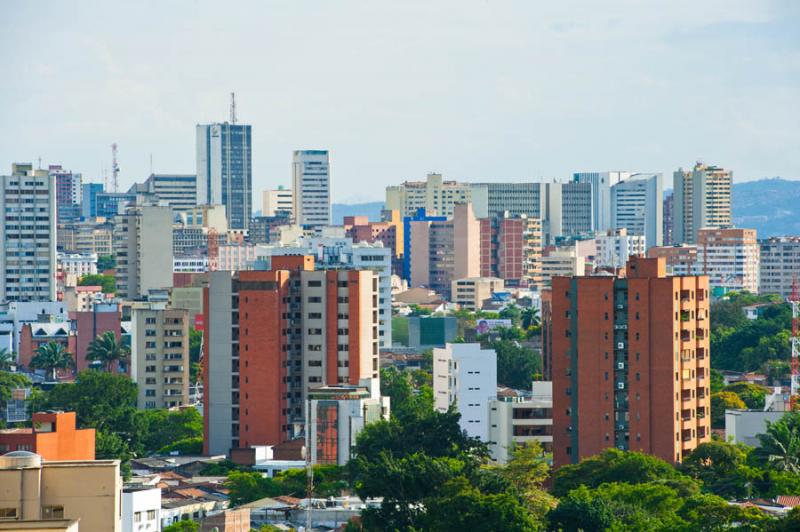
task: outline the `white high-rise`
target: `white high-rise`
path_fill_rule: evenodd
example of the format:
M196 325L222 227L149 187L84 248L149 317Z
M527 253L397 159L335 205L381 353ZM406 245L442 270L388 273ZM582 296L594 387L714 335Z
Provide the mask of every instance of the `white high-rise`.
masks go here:
M56 178L46 170L34 170L32 164L13 164L11 176L0 176L0 204L4 209L4 214L0 219L0 240L2 244L0 251L0 302L11 301L52 301L56 299L56 210Z
M606 231L612 228L611 201L611 187L631 176L631 172L619 171L610 171L606 172L579 172L573 174L573 181L580 183L591 183L592 205L592 231Z
M611 223L613 229L626 229L629 235L644 236L646 247L661 246L663 242L663 179L661 173L636 173L611 187Z
M433 349L433 377L434 407L440 412L446 412L451 405L455 406L461 415L460 426L469 436L479 438L486 443L489 439L489 401L497 395L497 355L493 349L481 349L480 344L451 344L447 343L444 349Z
M308 229L316 229L331 224L330 181L329 155L327 150L295 150L293 156L292 172L293 176L293 208L296 224Z

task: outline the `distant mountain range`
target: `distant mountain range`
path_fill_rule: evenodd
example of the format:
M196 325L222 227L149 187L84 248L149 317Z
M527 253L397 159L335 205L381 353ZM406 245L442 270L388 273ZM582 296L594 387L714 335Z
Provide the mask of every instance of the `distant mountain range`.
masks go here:
M734 184L733 189L733 222L738 227L756 229L759 238L788 235L800 235L800 180L788 180L780 178L772 178Z
M736 227L757 229L759 238L787 235L800 235L800 180L790 180L779 178L771 178L733 184L733 220ZM333 224L341 224L344 216L367 215L371 221L379 221L383 202L370 202L354 204L332 204Z

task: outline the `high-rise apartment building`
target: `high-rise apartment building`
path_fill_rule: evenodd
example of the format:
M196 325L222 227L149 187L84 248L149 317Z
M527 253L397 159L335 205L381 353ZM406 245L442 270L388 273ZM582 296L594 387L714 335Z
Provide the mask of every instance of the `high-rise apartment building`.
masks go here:
M280 213L287 213L293 217L293 194L292 190L280 187L277 189L262 191L262 200L261 215L267 217L276 216Z
M517 286L525 284L540 285L541 279L542 230L540 220L522 215L515 217L501 215L500 217L480 219L481 229L480 239L481 261L481 275L485 277L500 277L508 286Z
M114 250L116 261L116 281L117 295L127 300L146 296L149 290L166 288L172 285L173 234L172 229L173 212L170 206L130 206L125 214L117 216L114 223Z
M83 221L60 224L57 230L57 250L65 252L71 252L83 254L96 254L100 256L112 255L112 240L113 224L105 221Z
M618 183L611 188L611 227L615 229L626 229L628 234L644 237L646 246L660 246L663 241L663 190L662 177L660 173L645 174L637 173Z
M343 223L347 236L353 239L353 242L382 242L384 246L391 250L392 256L392 271L397 275L402 275L405 239L403 219L398 210L383 210L381 222L370 222L366 216L345 216Z
M4 215L0 220L0 241L3 245L0 254L0 301L51 301L56 299L56 221L57 213L55 176L50 174L48 170L35 170L31 164L13 164L11 176L0 176L0 204L4 209Z
M627 264L629 257L637 255L644 256L646 249L644 236L628 234L628 230L624 229L610 230L604 235L596 236L595 241L596 250L595 257L594 266L602 268L622 268Z
M492 459L502 464L506 463L511 457L515 445L538 442L545 452L551 453L553 449L552 381L533 381L532 395L499 395L489 401L489 451Z
M189 327L188 310L167 308L165 303L135 302L131 310L131 376L138 386L137 408L142 409L171 408L190 404L188 399L190 370L189 347Z
M175 213L191 210L197 206L197 176L188 174L151 174L143 183L133 185L128 192L147 197L154 202L170 206Z
M415 287L425 286L448 298L450 294L451 282L456 279L480 276L480 223L474 216L469 203L455 205L452 219L444 221L411 221L409 225L410 246L406 251L410 258L410 286Z
M710 285L714 288L721 288L726 290L747 291L758 294L759 284L760 251L755 229L730 229L700 229L697 233L697 243L698 271L708 276Z
M588 183L591 187L591 202L592 230L597 231L606 231L614 227L612 222L613 218L612 207L611 188L629 178L632 174L631 172L619 171L609 171L605 172L579 172L573 174L573 182L580 183Z
M670 462L678 462L699 444L710 440L709 290L707 277L666 277L664 260L634 257L628 263L625 277L555 277L552 283L550 351L546 355L552 367L553 388L554 464L558 466L578 462L609 447L647 452Z
M204 379L205 453L220 454L255 445L275 445L297 437L304 428L308 395L311 389L327 386L348 385L366 386L374 398L379 398L378 335L378 278L373 271L343 270L315 270L313 256L272 257L270 271L209 272L210 282L204 293Z
M82 191L82 178L81 174L65 170L59 165L50 165L48 168L50 175L54 176L56 181L56 190L57 222L62 223L79 219L81 215Z
M444 349L434 348L433 353L433 380L434 408L440 412L447 412L451 406L455 406L461 416L459 423L462 429L471 437L479 438L482 442L488 442L489 432L489 403L497 394L497 355L493 349L481 349L481 345L476 343L468 344L463 343L453 344L447 343Z
M667 275L679 276L690 275L696 275L703 272L698 270L697 263L697 246L685 244L677 246L650 247L647 251L647 258L653 258L664 257L666 264L666 271Z
M792 237L774 237L760 241L760 269L759 290L760 294L778 294L785 298L791 294L794 277L800 275L800 237Z
M252 138L250 125L233 124L225 122L196 126L197 165L196 181L197 193L196 204L220 204L225 206L229 227L233 229L247 229L252 213Z
M539 182L527 182L525 183L477 183L471 184L471 198L476 215L481 218L486 217L490 218L501 217L507 213L512 217L523 216L539 218L541 214L542 188L548 184Z
M390 186L386 188L386 196L385 209L390 210L399 210L403 217L416 215L419 209L424 209L429 215L451 217L456 204L471 202L472 187L468 184L448 180L444 180L441 174L432 173L427 175L426 181L407 181L398 186Z
M292 170L293 174L293 211L296 224L308 229L317 229L331 224L331 189L329 155L327 150L295 150L293 156Z
M732 171L698 162L691 171L679 169L673 173L672 244L696 243L697 233L702 228L728 228L732 226L731 209Z

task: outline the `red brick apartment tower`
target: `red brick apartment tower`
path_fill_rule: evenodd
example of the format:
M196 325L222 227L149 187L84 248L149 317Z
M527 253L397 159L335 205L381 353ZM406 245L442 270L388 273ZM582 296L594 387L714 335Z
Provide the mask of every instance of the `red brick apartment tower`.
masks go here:
M552 282L549 362L552 366L554 435L554 462L556 466L578 462L609 447L647 452L670 462L680 462L685 454L710 438L709 311L708 279L704 276L666 277L664 258L633 257L628 263L625 277L555 277Z

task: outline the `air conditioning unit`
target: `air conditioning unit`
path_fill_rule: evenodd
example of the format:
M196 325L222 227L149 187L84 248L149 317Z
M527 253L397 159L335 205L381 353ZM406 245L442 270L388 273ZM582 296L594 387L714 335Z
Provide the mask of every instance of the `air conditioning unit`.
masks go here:
M625 383L623 382L619 382L617 383L617 387L619 390L623 390L625 387Z
M624 349L625 345L624 346L624 342L618 342L617 345L617 349Z
M617 365L617 369L622 370L626 367L625 366L624 362L618 362Z
M617 428L619 429L617 430L625 430L625 425L621 424L619 424Z

